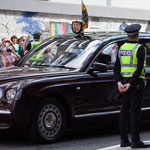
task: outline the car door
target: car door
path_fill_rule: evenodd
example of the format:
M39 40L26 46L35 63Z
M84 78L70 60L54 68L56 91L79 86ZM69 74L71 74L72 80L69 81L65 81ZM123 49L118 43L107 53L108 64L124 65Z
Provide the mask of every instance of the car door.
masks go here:
M74 86L74 92L75 102L76 100L75 106L76 114L91 114L92 116L92 113L107 114L112 113L116 111L116 102L117 102L115 98L118 97L118 90L114 79L113 70L113 63L110 54L106 54L104 50L103 52L105 53L100 53L95 60L91 68L93 67L94 63L100 63L106 65L108 69L104 71L102 67L101 69L103 70L96 70L92 72L94 73L89 73L90 71L82 78L82 83L76 84ZM109 51L113 48L116 43L111 44L113 45L109 45L109 47L107 47L107 51ZM111 64L106 64L109 63ZM79 102L78 104L76 103Z
M68 88L64 90L67 91L67 95L71 98L74 105L74 114L77 115L93 113L102 112L113 111L116 109L116 105L114 100L112 98L112 88L114 88L115 83L113 77L113 72L100 72L96 73L96 76L92 74L82 74L79 81L78 78L74 84L67 87Z
M92 84L92 88L90 92L88 98L89 96L88 104L89 102L90 107L92 107L93 111L98 112L101 114L105 114L114 113L116 112L117 100L117 99L119 96L120 95L114 78L113 68L116 58L118 48L118 44L115 42L106 46L99 55L98 55L93 64L94 65L95 65L94 63L100 63L100 65L105 66L106 66L106 70L103 70L103 66L102 68L101 66L99 71L95 70L95 73L92 75L91 73L91 76L95 76L94 77Z
M112 89L115 88L115 82L113 76L113 72L98 72L93 78L91 85L91 87L90 91L88 95L88 99L86 99L86 103L89 105L90 109L90 111L95 112L107 112L114 111L116 110L116 106L115 102L112 97L113 93L112 94ZM93 76L92 74L91 76Z

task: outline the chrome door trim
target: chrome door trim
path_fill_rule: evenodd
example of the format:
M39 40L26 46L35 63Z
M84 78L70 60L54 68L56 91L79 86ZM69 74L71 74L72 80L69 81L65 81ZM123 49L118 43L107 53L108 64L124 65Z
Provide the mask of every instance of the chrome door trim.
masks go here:
M150 110L150 107L144 107L146 108L142 108L142 111Z
M75 118L82 118L91 117L102 116L107 115L116 114L120 113L120 110L118 110L116 111L103 112L91 113L85 114L75 115ZM143 111L150 110L150 107L146 107L144 108L140 109Z
M11 114L10 110L0 110L0 114L8 115Z
M0 129L6 129L10 128L10 124L2 123L0 123Z
M107 112L103 112L93 113L85 114L75 115L75 118L80 118L91 117L100 116L107 115L120 113L120 111L111 111Z

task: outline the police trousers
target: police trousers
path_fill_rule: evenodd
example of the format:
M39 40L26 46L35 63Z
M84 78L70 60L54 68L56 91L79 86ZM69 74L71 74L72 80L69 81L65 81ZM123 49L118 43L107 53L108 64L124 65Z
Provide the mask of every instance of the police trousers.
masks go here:
M123 93L122 94L122 105L121 109L119 122L120 130L121 140L128 140L128 131L129 124L130 126L131 138L132 142L136 142L140 141L140 129L141 111L141 107L142 97L144 86L144 82L142 79L138 79L135 84L131 86L131 87L127 92ZM129 123L130 121L130 124Z

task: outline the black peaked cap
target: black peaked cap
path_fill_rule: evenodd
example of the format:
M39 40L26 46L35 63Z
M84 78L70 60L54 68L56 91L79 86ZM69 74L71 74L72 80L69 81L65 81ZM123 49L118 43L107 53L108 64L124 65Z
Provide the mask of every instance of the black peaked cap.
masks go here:
M125 32L129 35L134 35L138 33L141 28L141 25L139 24L134 24L130 25L125 28Z
M35 33L32 35L35 37L40 37L41 35L41 33L39 32Z

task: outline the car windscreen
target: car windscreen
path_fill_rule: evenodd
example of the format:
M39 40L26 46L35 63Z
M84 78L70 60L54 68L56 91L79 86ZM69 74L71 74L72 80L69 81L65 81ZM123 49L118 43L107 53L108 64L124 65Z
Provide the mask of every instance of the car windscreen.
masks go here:
M93 53L98 47L101 43L101 41L99 40L80 39L72 38L67 38L69 39L63 38L53 38L53 39L42 47L39 48L29 54L27 58L24 62L23 64L25 65L32 66L48 66L69 68L73 68L77 69L82 67L83 63L85 62L87 57Z

